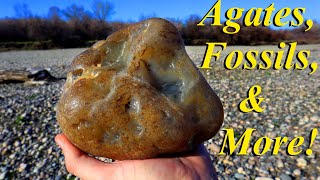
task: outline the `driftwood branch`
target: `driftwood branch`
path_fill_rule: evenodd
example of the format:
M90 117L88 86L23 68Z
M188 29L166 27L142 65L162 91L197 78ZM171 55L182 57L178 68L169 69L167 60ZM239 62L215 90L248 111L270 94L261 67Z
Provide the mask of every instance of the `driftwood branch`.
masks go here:
M46 70L41 70L34 72L33 72L26 70L0 70L0 83L25 83L25 82L29 84L42 84L45 82L51 81L55 81L64 78L57 78L53 76Z

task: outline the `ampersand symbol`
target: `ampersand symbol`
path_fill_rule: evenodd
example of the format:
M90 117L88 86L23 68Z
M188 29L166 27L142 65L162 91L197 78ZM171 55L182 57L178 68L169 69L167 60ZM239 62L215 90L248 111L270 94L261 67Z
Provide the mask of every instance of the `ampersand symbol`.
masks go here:
M261 89L262 89L259 85L255 85L251 87L248 92L248 98L244 99L239 105L239 108L241 112L245 112L245 113L253 111L257 112L261 112L266 108L262 108L259 106L260 104L265 98L257 98L256 100L256 96L257 96L261 93ZM247 101L250 107L248 108L246 104Z

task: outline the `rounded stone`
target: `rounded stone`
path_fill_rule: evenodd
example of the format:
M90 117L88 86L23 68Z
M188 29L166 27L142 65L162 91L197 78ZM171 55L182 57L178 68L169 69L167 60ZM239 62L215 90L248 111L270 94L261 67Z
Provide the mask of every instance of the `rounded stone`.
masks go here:
M57 120L62 130L71 142L84 151L91 154L119 160L128 159L142 159L155 157L163 154L183 152L195 149L201 143L213 137L218 131L222 124L224 115L222 105L218 97L195 66L187 54L182 39L174 25L164 19L150 19L140 23L134 24L111 35L105 40L98 42L75 58L72 63L62 95L57 106Z

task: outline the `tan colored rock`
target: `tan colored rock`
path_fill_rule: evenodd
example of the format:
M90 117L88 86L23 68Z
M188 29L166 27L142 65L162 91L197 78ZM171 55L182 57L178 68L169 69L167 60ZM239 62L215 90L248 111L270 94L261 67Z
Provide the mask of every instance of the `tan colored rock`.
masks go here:
M119 160L152 158L162 154L182 152L194 149L202 142L212 137L217 133L223 122L223 110L221 102L189 58L185 50L183 41L174 25L164 19L150 19L130 26L111 35L105 41L100 41L76 57L73 61L67 79L62 96L57 106L57 118L62 130L71 142L84 151L97 156L101 156Z

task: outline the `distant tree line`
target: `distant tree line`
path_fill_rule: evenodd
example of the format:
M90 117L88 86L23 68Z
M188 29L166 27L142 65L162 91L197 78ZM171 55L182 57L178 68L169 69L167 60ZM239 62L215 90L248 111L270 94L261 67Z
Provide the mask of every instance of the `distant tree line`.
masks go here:
M133 22L110 22L109 19L114 12L114 8L109 2L100 0L93 1L91 11L89 11L80 6L74 4L62 10L57 7L50 7L47 15L41 17L33 14L28 8L27 4L18 4L14 7L16 14L16 18L8 18L0 19L0 49L4 50L15 49L38 49L82 47L89 46L98 40L104 39L112 33L127 26ZM249 45L272 44L276 44L280 41L296 41L300 43L320 43L320 28L319 23L315 23L314 27L309 31L305 33L305 27L303 27L287 30L275 30L265 27L249 27L241 26L240 32L234 35L229 35L222 33L222 27L205 26L201 28L195 25L200 21L200 17L192 14L187 20L168 19L175 24L185 42L186 45L205 45L206 42L226 42L230 45ZM148 16L142 15L140 21L157 15Z

